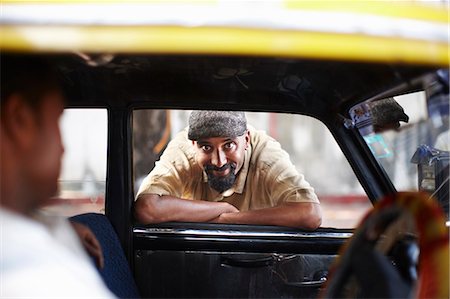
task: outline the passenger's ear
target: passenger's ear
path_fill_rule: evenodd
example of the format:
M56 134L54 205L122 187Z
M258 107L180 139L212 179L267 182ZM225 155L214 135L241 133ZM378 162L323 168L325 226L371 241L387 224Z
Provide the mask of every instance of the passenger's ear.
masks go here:
M31 147L36 133L37 126L36 117L36 113L23 98L20 94L12 94L2 109L2 125L8 138L14 143L18 150Z

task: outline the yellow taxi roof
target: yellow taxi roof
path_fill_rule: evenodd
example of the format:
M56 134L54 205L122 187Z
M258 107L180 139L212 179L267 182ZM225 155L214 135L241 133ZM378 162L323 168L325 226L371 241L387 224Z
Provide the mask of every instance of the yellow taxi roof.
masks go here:
M448 11L442 6L432 6L410 1L121 1L2 1L1 5L2 13L0 21L1 30L0 43L1 50L28 52L63 52L128 53L238 55L369 61L449 65Z

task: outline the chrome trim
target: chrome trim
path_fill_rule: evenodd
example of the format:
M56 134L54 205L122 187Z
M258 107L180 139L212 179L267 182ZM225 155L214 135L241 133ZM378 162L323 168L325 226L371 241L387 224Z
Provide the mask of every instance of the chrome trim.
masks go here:
M255 232L228 230L217 230L195 229L162 228L134 228L132 233L146 235L146 237L167 235L172 236L187 236L191 238L194 237L209 237L224 238L224 237L233 238L307 238L311 239L318 238L347 239L354 235L351 233L341 233L323 232L325 233L311 232L306 233L304 232Z
M248 1L244 3L231 1L226 1L213 5L175 5L165 4L155 5L142 3L120 4L30 4L3 4L0 24L17 25L83 25L130 26L171 26L194 27L218 27L281 30L295 30L309 32L318 32L362 35L423 40L449 43L448 24L414 19L400 18L363 13L332 11L318 11L286 10L276 1Z

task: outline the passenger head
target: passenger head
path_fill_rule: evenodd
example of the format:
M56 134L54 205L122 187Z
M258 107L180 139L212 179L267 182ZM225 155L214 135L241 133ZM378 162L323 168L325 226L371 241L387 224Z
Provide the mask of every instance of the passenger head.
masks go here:
M43 58L21 55L11 55L1 54L1 111L0 115L1 128L0 132L1 186L1 206L23 214L30 214L56 193L63 149L59 127L59 119L63 111L64 105L56 74L50 65Z
M193 111L189 118L188 138L192 140L196 153L196 160L200 167L204 170L208 177L208 182L211 187L220 193L231 188L235 181L238 173L244 164L245 152L249 145L250 137L244 112L220 111Z

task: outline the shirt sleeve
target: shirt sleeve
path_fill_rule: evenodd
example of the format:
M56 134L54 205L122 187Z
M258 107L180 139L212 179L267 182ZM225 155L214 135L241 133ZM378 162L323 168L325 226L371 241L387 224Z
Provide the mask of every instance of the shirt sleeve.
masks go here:
M160 160L156 162L154 168L143 181L137 194L136 199L143 194L148 194L169 195L177 197L181 197L184 189L184 183L188 181L192 167L191 168L192 157L187 144L184 139L185 132L183 130L169 143L166 149L160 158Z
M274 142L274 144L270 150L274 162L269 165L266 170L265 185L273 203L276 205L286 202L307 202L320 203L316 194L315 195L314 189L306 180L303 174L299 173L296 168L292 163L290 159L289 154L282 149L278 142Z
M283 171L276 179L272 181L273 188L272 189L271 195L276 203L279 204L285 202L308 202L319 203L318 197L315 193L313 188L305 179L303 175L299 173L294 169L288 169Z

